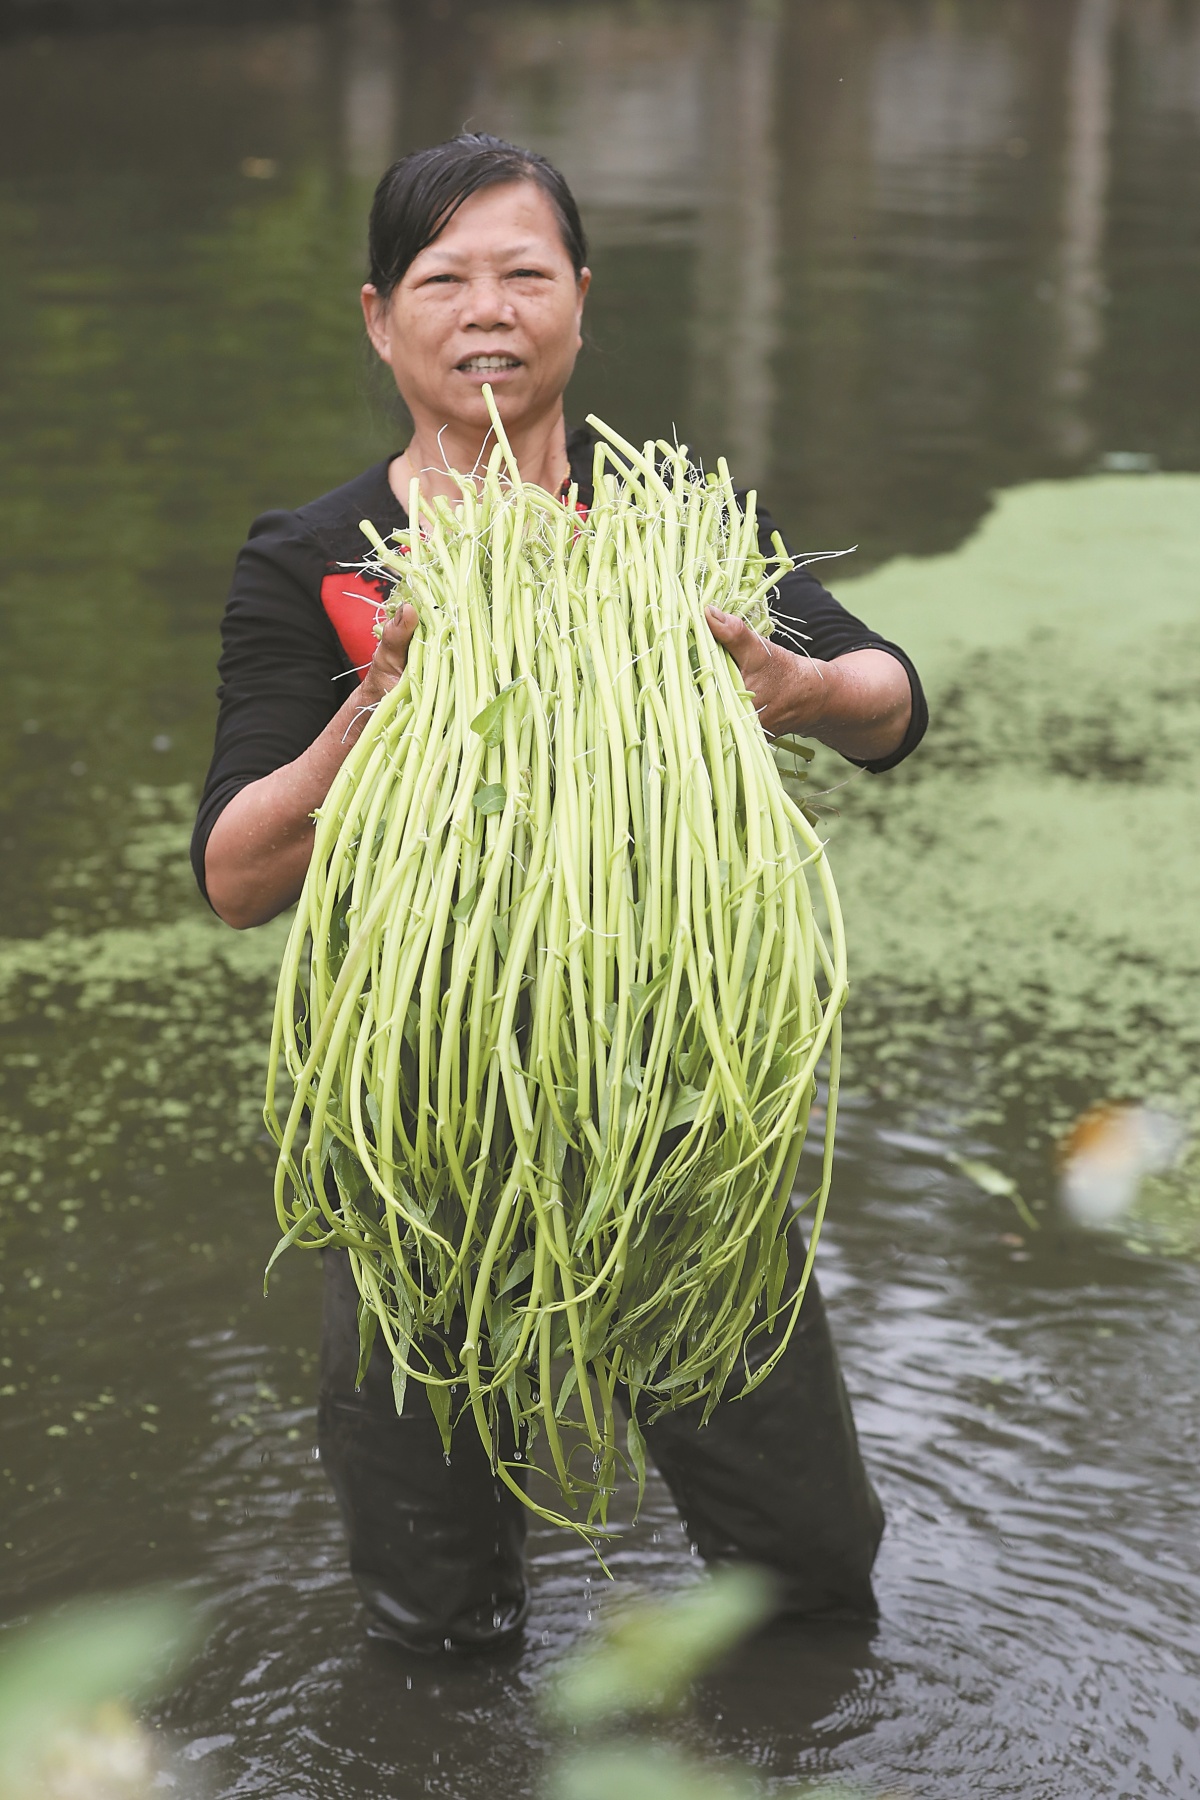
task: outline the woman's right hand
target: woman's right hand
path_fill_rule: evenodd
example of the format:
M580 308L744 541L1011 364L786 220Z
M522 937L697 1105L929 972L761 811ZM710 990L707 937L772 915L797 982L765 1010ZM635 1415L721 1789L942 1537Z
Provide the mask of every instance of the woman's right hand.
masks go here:
M361 732L371 711L398 682L406 667L409 647L418 622L416 608L405 603L386 626L363 681L313 743L297 759L239 790L228 803L213 826L204 857L208 898L219 916L237 929L262 924L298 899L310 860L315 830L313 816L325 799L342 764Z

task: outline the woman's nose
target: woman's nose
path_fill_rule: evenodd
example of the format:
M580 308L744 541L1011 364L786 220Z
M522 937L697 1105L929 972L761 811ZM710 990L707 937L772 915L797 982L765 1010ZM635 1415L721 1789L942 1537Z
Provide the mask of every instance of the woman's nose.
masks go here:
M467 283L465 293L465 310L460 322L468 328L492 329L499 325L511 324L513 316L511 303L500 280L490 277L480 277Z

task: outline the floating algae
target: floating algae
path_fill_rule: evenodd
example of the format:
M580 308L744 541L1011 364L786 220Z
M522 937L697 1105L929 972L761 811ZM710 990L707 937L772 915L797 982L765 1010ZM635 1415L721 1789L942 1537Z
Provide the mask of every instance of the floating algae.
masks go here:
M1200 941L1194 925L1200 888L1200 627L1194 614L1200 585L1200 477L1164 476L1038 484L1004 493L978 533L952 556L899 560L842 590L846 603L910 649L930 689L933 728L918 757L884 782L856 781L837 796L842 815L832 829L856 976L848 1037L850 1079L898 1096L1001 1110L1043 1142L1088 1104L1109 1097L1168 1102L1193 1121L1200 1117ZM1182 1247L1181 1219L1196 1218L1190 1241L1200 1242L1195 1177L1149 1183L1132 1217L1156 1237L1155 1211L1170 1212L1169 1244ZM823 758L814 785L842 779Z
M99 1169L168 1157L171 1165L244 1155L261 1132L258 1086L286 920L247 935L230 932L209 912L196 892L186 857L194 799L190 788L141 788L129 796L121 839L106 855L82 856L61 868L51 887L57 920L42 936L0 940L0 1023L6 1044L0 1060L0 1206L9 1207L31 1194L49 1170Z

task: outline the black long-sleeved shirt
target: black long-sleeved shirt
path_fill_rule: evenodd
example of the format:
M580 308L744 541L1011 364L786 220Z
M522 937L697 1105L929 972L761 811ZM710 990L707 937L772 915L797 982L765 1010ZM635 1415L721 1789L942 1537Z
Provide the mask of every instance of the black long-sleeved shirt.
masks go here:
M407 515L389 485L387 460L297 511L270 511L257 518L237 561L222 627L218 718L214 750L192 838L192 865L204 893L207 839L223 809L240 789L294 760L317 738L352 690L377 646L373 631L381 595L377 587L347 566L360 562L366 549L359 521L370 520L384 537L408 526ZM891 756L859 765L877 773L895 766L917 746L927 726L927 709L919 678L907 655L845 610L808 570L797 568L783 577L769 602L778 640L824 661L870 646L892 653L906 669L912 690L912 716L902 743ZM581 502L590 500L594 436L582 429L568 439L572 477L579 485ZM773 520L759 510L760 543L772 555Z

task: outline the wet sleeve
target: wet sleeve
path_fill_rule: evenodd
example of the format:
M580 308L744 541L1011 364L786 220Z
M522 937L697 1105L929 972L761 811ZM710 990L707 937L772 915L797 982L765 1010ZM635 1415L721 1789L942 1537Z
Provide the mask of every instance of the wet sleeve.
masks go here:
M827 662L857 649L879 648L894 656L906 670L912 695L910 722L899 748L886 758L868 761L846 758L870 772L883 772L902 762L919 744L928 726L928 709L920 679L912 661L901 647L884 638L841 605L808 568L800 567L784 575L768 600L774 627L773 638L786 647ZM760 509L758 517L760 547L765 555L775 555L771 537L776 527L769 514Z
M326 562L324 551L293 513L271 512L257 519L237 560L221 630L217 722L214 749L192 837L191 856L196 879L206 898L205 853L209 836L224 807L244 787L296 758L316 739L350 692L354 680L319 598Z

